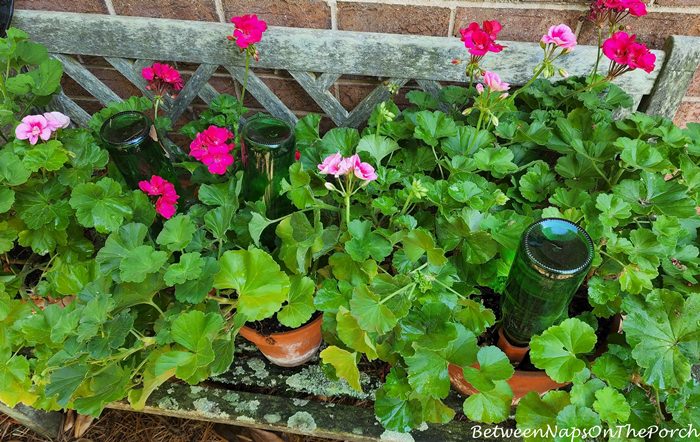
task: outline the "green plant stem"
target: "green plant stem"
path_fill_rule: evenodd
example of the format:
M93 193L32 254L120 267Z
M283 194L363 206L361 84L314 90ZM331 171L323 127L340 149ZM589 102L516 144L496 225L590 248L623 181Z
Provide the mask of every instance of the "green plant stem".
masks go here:
M244 100L248 82L249 72L250 58L250 54L248 50L246 48L245 67L244 78L242 91L241 94L241 98L240 100L242 106L244 101Z
M441 281L437 279L432 280L437 283L439 285L463 299L469 299L469 297L459 293L451 287L447 285Z
M152 307L156 310L158 311L161 316L164 316L164 312L163 312L158 305L153 302L152 301L150 302L144 303Z
M154 100L154 125L158 118L158 113L160 102L162 97L159 95L157 95Z
M610 259L616 262L622 266L623 268L625 265L623 262L607 253L601 250L600 253Z
M547 64L543 62L542 66L540 68L528 82L518 89L512 94L510 98L511 102L515 103L515 98L524 90L531 86L534 82L544 70L546 68Z
M602 45L602 29L598 27L598 37L597 52L596 61L590 77L591 81L594 79L598 71L599 63L601 58L602 52L601 43Z
M237 300L222 297L218 296L211 296L211 295L207 297L207 298L215 301L220 304L233 305L237 305Z
M402 209L400 213L400 216L405 214L411 201L413 196L413 192L410 192Z
M393 298L393 297L409 288L413 289L415 287L416 283L412 283L399 289L393 292L386 297L380 300L378 304L383 304Z

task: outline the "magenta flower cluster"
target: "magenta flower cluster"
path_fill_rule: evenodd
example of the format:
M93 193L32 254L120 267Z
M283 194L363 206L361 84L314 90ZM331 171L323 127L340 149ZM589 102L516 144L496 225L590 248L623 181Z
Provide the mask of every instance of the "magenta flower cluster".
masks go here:
M210 173L220 175L225 174L229 166L233 165L234 159L231 152L235 147L235 143L231 141L235 135L228 129L211 125L209 128L197 134L195 138L190 145L190 155L201 162L206 165Z
M179 198L176 192L174 185L161 177L157 175L153 175L149 181L144 180L139 182L139 188L149 196L158 196L155 205L156 212L167 219L171 218L176 212L176 205Z

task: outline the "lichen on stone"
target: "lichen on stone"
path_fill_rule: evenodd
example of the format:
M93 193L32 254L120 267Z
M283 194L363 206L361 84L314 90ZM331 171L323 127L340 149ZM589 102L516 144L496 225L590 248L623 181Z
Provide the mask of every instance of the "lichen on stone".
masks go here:
M316 430L317 426L313 417L310 413L304 411L300 411L289 417L287 421L287 427L293 428L308 432L312 432Z
M409 433L402 433L394 431L386 430L380 435L380 440L392 442L414 442L413 436Z
M265 362L258 358L252 358L247 361L247 365L254 371L254 376L259 379L266 379L269 375Z
M204 390L204 388L197 386L193 386L190 386L190 393L194 395L198 395L200 393Z
M231 403L236 403L238 402L240 397L237 393L232 392L228 392L223 395L223 399Z
M192 402L196 411L207 417L216 417L227 418L230 416L228 414L221 411L218 405L214 402L206 398L200 398Z
M292 402L295 406L299 406L302 407L308 404L309 402L309 400L305 399L300 399L294 398L293 397Z
M363 434L363 432L362 428L358 427L354 427L352 430L353 435L354 434L361 435Z
M164 397L158 401L157 405L159 408L171 410L177 410L179 409L179 405L175 399L171 397Z
M418 427L417 430L422 432L427 430L429 428L427 423L426 422L422 422Z
M282 418L281 417L279 414L275 413L273 414L268 414L264 415L264 417L265 421L272 424L280 422Z
M238 402L234 404L235 410L237 413L246 414L255 414L259 408L260 402L257 400L252 400L250 401L246 401Z
M254 423L257 421L253 418L248 416L244 416L242 415L243 416L239 416L235 419L242 422Z
M311 365L303 368L300 372L290 376L286 379L287 386L296 391L313 394L319 396L337 396L341 395L362 399L373 399L374 393L359 392L350 387L345 380L333 381L329 380L318 365ZM361 382L365 384L369 383L369 378L365 373L361 373Z

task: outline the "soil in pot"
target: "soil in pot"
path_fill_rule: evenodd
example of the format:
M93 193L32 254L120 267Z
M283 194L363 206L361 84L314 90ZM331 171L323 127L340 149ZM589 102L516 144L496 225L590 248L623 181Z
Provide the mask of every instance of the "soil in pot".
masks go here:
M311 320L301 327L294 329L290 329L281 325L274 319L256 322L242 328L239 335L255 344L267 359L274 364L283 367L293 367L301 365L311 360L319 349L322 339L321 330L322 314L317 313Z

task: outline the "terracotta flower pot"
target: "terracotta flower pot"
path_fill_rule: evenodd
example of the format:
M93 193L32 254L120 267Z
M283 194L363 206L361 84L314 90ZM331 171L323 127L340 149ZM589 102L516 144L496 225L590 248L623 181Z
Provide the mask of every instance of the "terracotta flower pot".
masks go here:
M269 361L276 365L284 367L293 367L301 365L309 361L316 353L320 346L322 339L321 328L323 316L319 315L315 320L297 329L291 331L279 333L275 333L266 336L259 333L252 328L245 326L240 330L240 335L257 346L257 347Z
M514 375L507 381L513 392L513 404L515 404L526 394L533 391L542 394L550 390L563 387L568 384L558 383L549 378L544 371L525 371L516 369ZM464 379L462 368L456 365L449 364L448 369L452 386L463 395L468 396L479 392L468 382Z

